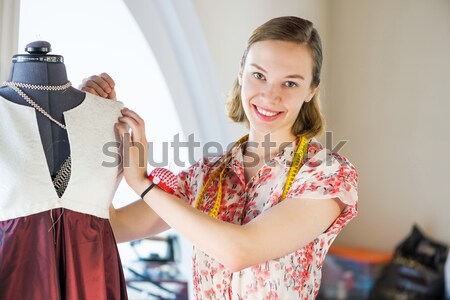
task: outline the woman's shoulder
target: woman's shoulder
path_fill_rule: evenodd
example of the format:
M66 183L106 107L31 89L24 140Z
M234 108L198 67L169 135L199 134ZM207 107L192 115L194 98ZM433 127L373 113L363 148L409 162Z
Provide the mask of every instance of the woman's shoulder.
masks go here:
M303 197L310 198L328 198L339 197L344 203L352 205L357 202L357 194L358 174L355 168L346 157L321 145L318 141L312 140L309 145L308 154L304 161L303 165L296 176L289 194L293 198Z
M323 146L318 140L312 139L309 144L307 154L304 159L304 165L308 167L316 168L320 166L321 168L326 169L333 169L345 167L350 168L356 171L354 166L348 158L336 151Z

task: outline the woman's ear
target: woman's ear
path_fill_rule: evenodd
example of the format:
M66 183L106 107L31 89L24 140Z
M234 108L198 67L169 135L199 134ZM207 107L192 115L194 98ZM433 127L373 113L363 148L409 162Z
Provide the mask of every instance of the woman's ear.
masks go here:
M318 91L319 86L316 87L311 89L310 93L309 94L305 99L305 102L310 102Z
M243 60L241 58L239 65L238 81L239 85L242 86L242 78L243 74L244 64Z

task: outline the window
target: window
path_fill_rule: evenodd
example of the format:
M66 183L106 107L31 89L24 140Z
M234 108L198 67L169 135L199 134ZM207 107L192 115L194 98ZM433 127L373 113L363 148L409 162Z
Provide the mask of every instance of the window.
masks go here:
M185 140L179 119L165 81L153 53L136 22L126 6L121 0L102 0L92 1L86 0L70 1L44 0L46 1L21 0L19 36L19 53L23 53L26 45L32 41L43 40L50 42L52 46L52 54L63 55L69 79L77 87L82 79L91 75L107 71L116 81L118 100L123 101L126 106L137 111L146 122L148 139L153 142L153 161L159 162L172 160L171 153L164 153L162 143L172 141L174 136L179 134L179 140ZM138 198L123 180L116 194L114 201L115 206L120 207ZM191 248L181 240L183 260L181 270L186 279L191 279L190 258ZM123 263L134 256L127 244L119 244ZM188 157L180 152L180 156Z

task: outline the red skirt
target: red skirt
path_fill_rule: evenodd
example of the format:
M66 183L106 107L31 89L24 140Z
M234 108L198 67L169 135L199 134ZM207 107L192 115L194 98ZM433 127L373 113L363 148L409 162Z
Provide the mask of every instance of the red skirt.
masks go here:
M127 299L126 286L119 254L109 220L64 209L54 209L54 210L0 222L0 300L122 300Z

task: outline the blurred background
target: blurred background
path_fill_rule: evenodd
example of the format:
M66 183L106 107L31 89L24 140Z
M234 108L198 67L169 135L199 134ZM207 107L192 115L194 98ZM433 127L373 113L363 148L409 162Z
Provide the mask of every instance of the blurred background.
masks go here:
M418 224L426 234L446 244L450 243L450 0L338 0L234 0L220 1L198 0L40 0L0 0L0 81L8 79L12 54L23 53L26 44L37 39L52 43L53 53L64 56L69 78L77 86L83 78L103 72L109 73L116 80L118 99L127 106L138 111L147 123L148 138L152 142L154 163L168 166L175 171L190 165L192 158L199 158L212 143L225 147L245 133L245 128L230 122L225 115L225 98L238 72L239 63L246 41L252 30L270 18L285 15L293 15L312 20L321 35L324 49L324 63L320 90L321 104L332 140L322 137L322 141L333 147L342 142L346 142L340 153L348 157L359 172L359 216L346 227L336 241L335 245L379 250L392 250L409 232L413 224ZM190 245L171 231L178 241L179 269L190 286ZM114 200L116 208L137 198L122 182ZM201 147L173 150L169 143L177 140L186 141L190 137L201 143ZM136 253L128 243L120 246L124 262L136 260ZM173 162L177 157L184 165Z

